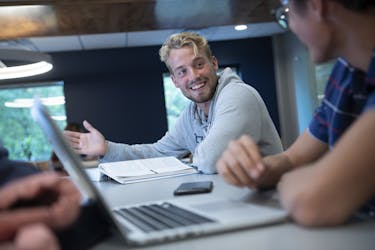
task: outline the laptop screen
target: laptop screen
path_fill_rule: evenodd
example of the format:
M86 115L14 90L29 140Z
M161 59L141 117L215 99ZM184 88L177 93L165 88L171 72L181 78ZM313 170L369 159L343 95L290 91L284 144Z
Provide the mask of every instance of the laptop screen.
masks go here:
M59 159L75 184L79 189L89 200L89 202L93 202L97 204L105 219L111 224L114 231L121 232L121 228L116 222L112 214L111 210L107 207L106 203L101 195L89 178L85 171L80 159L77 154L73 152L71 148L66 141L62 133L50 116L47 110L40 101L39 99L35 99L31 112L33 119L38 123Z

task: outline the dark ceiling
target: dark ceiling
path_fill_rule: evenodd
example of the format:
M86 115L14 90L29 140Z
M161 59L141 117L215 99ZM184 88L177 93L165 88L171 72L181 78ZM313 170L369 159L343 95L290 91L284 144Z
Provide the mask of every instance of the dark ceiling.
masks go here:
M26 37L51 36L109 33L169 29L199 29L214 26L268 22L273 21L271 11L277 4L279 0L53 0L39 1L35 0L21 1L8 0L0 2L0 40L12 39ZM17 6L12 9L8 6Z

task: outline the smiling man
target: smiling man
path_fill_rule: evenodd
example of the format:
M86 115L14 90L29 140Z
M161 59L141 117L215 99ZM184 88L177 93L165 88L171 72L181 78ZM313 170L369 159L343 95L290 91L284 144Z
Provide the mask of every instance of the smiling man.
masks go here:
M263 156L278 153L282 151L281 141L262 99L256 90L249 85L244 83L230 68L225 69L221 75L217 76L218 60L213 56L205 38L195 33L189 32L183 33L175 34L168 38L159 51L160 57L169 69L173 82L191 102L180 116L175 126L158 141L152 144L144 144L132 145L116 143L106 141L103 135L85 120L83 124L89 133L80 133L69 131L65 131L66 136L77 153L82 154L103 156L102 161L117 161L166 156L185 157L191 153L193 157L193 165L204 173L217 173L215 165L218 158L225 148L229 141L234 140L242 134L247 134L255 140Z

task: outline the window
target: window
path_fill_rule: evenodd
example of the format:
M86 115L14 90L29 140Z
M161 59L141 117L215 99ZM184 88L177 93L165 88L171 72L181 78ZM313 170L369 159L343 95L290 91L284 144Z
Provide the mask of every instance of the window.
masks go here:
M9 150L10 158L18 160L39 161L49 159L51 154L51 148L39 127L33 120L30 113L30 108L33 96L38 96L48 108L53 118L57 123L59 127L63 129L66 124L65 105L65 100L63 90L63 82L54 82L29 86L29 85L5 87L0 87L0 137L5 147Z
M163 73L164 92L167 115L168 129L171 129L175 124L177 120L177 119L182 112L187 106L190 101L184 96L178 88L176 88L170 76L170 73ZM220 67L217 72L219 74L227 67ZM231 67L232 70L238 74L239 74L236 67Z
M177 120L177 119L181 113L187 106L190 100L189 100L185 97L184 96L178 88L176 88L170 76L170 73L163 73L164 92L166 109L167 113L168 129L169 130L174 126Z
M317 91L317 95L318 103L319 105L324 97L325 85L326 87L326 85L332 69L334 65L335 61L331 61L323 64L316 65L315 68L316 83Z

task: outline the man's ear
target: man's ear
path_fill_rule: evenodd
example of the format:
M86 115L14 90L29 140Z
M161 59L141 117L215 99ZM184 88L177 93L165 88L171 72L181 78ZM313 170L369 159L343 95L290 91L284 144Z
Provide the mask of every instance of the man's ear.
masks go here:
M218 70L218 61L216 57L214 56L211 57L211 62L215 69L216 70Z

